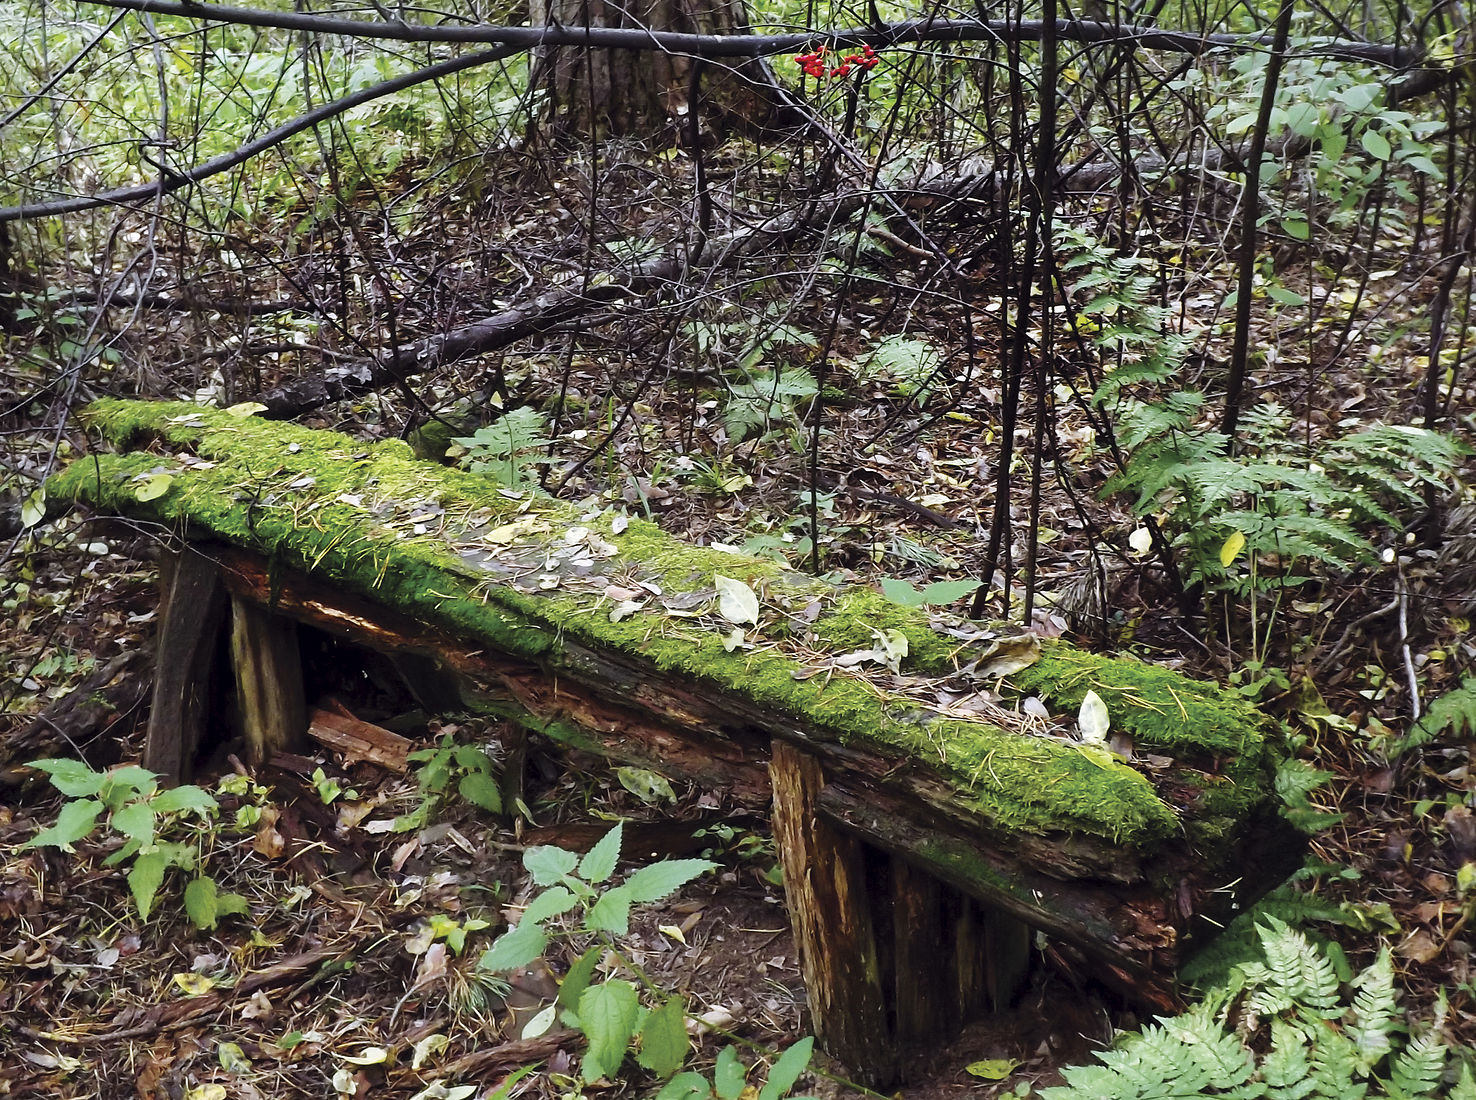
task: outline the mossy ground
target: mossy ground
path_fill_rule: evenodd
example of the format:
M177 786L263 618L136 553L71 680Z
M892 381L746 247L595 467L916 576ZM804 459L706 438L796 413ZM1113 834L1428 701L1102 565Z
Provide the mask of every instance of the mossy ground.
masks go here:
M418 461L400 441L365 444L341 435L181 404L103 401L88 409L87 421L107 444L126 453L89 455L52 479L49 494L223 539L516 655L556 662L561 635L639 655L662 672L682 674L790 716L819 740L862 741L914 757L953 780L960 800L999 830L1085 834L1144 849L1177 834L1184 805L1169 806L1144 774L1116 761L1103 763L1060 741L950 718L890 699L882 686L840 668L806 676L823 659L870 646L877 631L900 630L909 640L905 672L942 676L973 658L965 646L932 630L926 612L896 605L870 589L844 589L787 572L773 562L690 546L639 519L616 525L614 515L526 492L512 495L484 478ZM1142 662L1097 656L1052 643L1038 663L1013 677L1016 684L1061 709L1076 708L1088 689L1103 697L1115 725L1131 731L1140 747L1191 763L1205 793L1191 808L1206 836L1221 834L1267 795L1266 726L1251 706L1217 688ZM763 613L740 647L729 650L711 589L718 574L742 580L758 594ZM639 607L612 617L611 586L643 592Z

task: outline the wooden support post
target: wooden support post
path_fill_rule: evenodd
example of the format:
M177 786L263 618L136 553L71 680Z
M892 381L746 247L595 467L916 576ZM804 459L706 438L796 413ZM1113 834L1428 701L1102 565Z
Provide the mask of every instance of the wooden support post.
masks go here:
M307 719L296 623L251 602L232 597L231 647L248 762L260 766L275 753L297 747L306 730Z
M865 878L865 855L861 842L816 817L815 806L824 778L820 763L812 756L776 739L772 745L773 831L784 874L785 892L801 958L815 1033L823 1049L847 1066L860 1082L876 1089L892 1084L898 1072L898 1051L888 1018Z
M142 766L158 773L167 785L187 781L208 720L213 668L226 606L226 595L217 563L199 549L188 547L167 552L162 562L159 640L156 649L155 680Z
M897 1039L905 1045L945 1040L963 1023L957 997L946 978L953 964L953 936L943 908L945 889L939 880L898 857L890 858L895 970L895 1006Z

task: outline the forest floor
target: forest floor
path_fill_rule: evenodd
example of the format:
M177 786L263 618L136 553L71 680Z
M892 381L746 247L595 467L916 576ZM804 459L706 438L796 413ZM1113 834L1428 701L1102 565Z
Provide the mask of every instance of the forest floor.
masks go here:
M433 1086L492 1085L531 1061L544 1069L519 1087L549 1100L578 1095L577 1048L565 1032L522 1040L520 1030L556 988L548 971L532 971L504 988L475 971L476 957L530 891L520 854L531 844L586 849L617 819L627 819L627 861L707 854L721 869L639 916L627 942L631 960L708 1021L702 1057L711 1060L729 1033L772 1052L808 1033L803 989L766 827L703 790L652 791L646 778L537 744L526 796L528 814L510 824L451 801L413 830L393 826L424 802L413 774L317 750L281 760L222 798L222 818L192 831L222 889L242 895L251 913L202 933L185 918L178 876L164 883L155 914L139 921L121 870L103 864L110 845L88 840L75 853L21 846L58 814L63 799L22 763L36 756L79 756L99 768L139 757L148 669L129 670L138 704L71 745L47 718L88 675L150 647L157 608L152 533L65 518L36 527L7 558L0 634L5 712L0 738L0 1008L0 1095L35 1096L414 1096ZM1282 667L1202 641L1166 612L1170 596L1128 540L1135 523L1118 505L1105 523L1082 518L1106 474L1089 425L1063 402L1054 435L1060 472L1042 500L1039 589L1063 598L1037 605L1035 630L1138 651L1237 686L1294 726L1298 753L1333 775L1316 800L1343 818L1316 835L1302 887L1328 904L1331 934L1357 963L1392 945L1409 1007L1426 1017L1440 987L1449 995L1451 1041L1476 1046L1476 985L1470 972L1476 821L1466 803L1476 786L1466 742L1433 745L1395 761L1387 751L1407 726L1403 653L1418 657L1423 692L1438 695L1474 657L1451 572L1416 554L1402 577L1417 612L1402 639L1379 609L1395 583L1392 568L1355 570L1320 587L1316 601L1284 608L1277 625ZM540 463L565 495L623 502L688 539L801 558L807 478L803 399L789 403L748 440L727 439L718 400L685 374L665 390L647 386L638 354L617 375L602 347L650 348L660 318L595 326L578 341L549 340L497 368L496 402L557 409L555 438ZM820 461L823 567L845 580L972 575L993 513L997 329L981 320L967 396L940 388L930 404L858 369L828 382L842 391ZM1043 1082L1142 1020L1088 979L1041 963L1017 1006L940 1041L910 1068L905 1097L995 1096ZM302 364L296 352L254 355L262 379L163 370L201 335L177 317L133 338L138 375L94 390L236 399ZM483 723L419 714L380 668L344 663L336 699L359 718L395 729L427 748L448 733L498 753L498 729ZM824 292L784 305L787 322L812 333L836 328L836 360L861 359L864 331L891 326L913 294L903 254L885 273L888 288L835 318ZM1307 430L1413 403L1417 374L1389 362L1377 375L1318 376L1340 405L1307 413ZM585 214L509 186L493 239L558 229ZM329 424L373 438L400 432L411 411L374 398ZM441 376L417 396L440 409L485 388L486 364ZM1094 602L1063 599L1090 570L1089 552L1113 544L1112 590ZM1268 368L1261 394L1304 405L1306 363ZM908 322L955 357L961 342L948 317ZM457 292L463 303L519 273L494 267ZM804 1094L844 1095L846 1084L818 1076L800 1084ZM207 785L238 770L225 754L199 780ZM332 270L329 259L304 252L302 278ZM601 1092L640 1096L652 1082L631 1078ZM560 970L584 947L575 937L548 963ZM1018 500L1010 513L1018 544L1028 517ZM693 436L721 444L705 459Z

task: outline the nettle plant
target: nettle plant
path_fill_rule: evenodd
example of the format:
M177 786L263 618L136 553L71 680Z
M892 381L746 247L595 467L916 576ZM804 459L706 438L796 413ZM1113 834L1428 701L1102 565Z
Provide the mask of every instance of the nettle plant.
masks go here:
M583 1033L588 1045L579 1072L585 1085L617 1077L628 1054L634 1053L637 1065L665 1081L655 1100L737 1100L746 1095L762 1100L782 1100L809 1064L813 1042L809 1037L793 1045L774 1061L761 1088L749 1083L750 1072L731 1045L719 1052L712 1078L695 1071L680 1072L691 1050L684 997L662 991L620 950L618 939L628 934L631 907L660 901L718 864L706 859L665 860L633 870L619 885L610 885L620 857L623 826L617 823L585 856L553 846L531 847L524 854L524 868L541 891L529 902L518 924L500 936L477 962L480 970L506 974L530 965L547 952L555 920L574 914L562 926L566 937L594 937L563 977L556 1001L531 1019L522 1032L523 1039L543 1034L558 1021ZM631 977L595 977L603 962L609 971L623 971Z
M102 829L123 843L102 861L107 868L128 864L127 881L139 918L147 921L170 868L193 874L184 891L185 910L193 923L201 929L213 929L223 915L247 913L246 899L237 894L219 891L214 879L202 871L198 843L170 838L190 833L190 818L208 824L220 811L215 797L198 786L186 785L160 790L156 774L134 764L100 772L77 760L41 759L27 765L47 773L53 786L68 798L55 824L39 831L23 848L54 847L72 853L76 844Z

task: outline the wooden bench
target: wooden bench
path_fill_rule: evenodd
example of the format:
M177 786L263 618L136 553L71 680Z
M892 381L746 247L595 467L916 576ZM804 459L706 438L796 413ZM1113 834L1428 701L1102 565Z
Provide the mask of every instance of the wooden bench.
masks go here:
M210 715L206 686L215 637L229 630L240 722L257 763L301 738L306 722L298 646L300 624L390 656L431 705L491 710L556 741L719 789L737 805L771 807L816 1032L826 1049L871 1084L890 1083L908 1046L944 1035L979 1009L1006 1006L1039 942L1143 1006L1172 1009L1178 961L1286 871L1300 844L1273 810L1271 726L1241 698L1159 667L1049 643L1006 683L1042 700L1056 719L1029 718L992 702L994 631L893 604L869 588L832 586L758 559L685 545L644 521L501 488L486 479L415 460L404 443L365 444L343 436L190 405L99 401L84 416L102 446L48 481L48 495L163 527L180 538L166 580L156 687L145 764L177 780L188 774ZM1105 702L1114 731L1131 741L1131 760L1075 739L1075 716L1088 690ZM1004 639L1004 649L1034 655L1035 640ZM758 622L745 622L744 592L757 596Z

